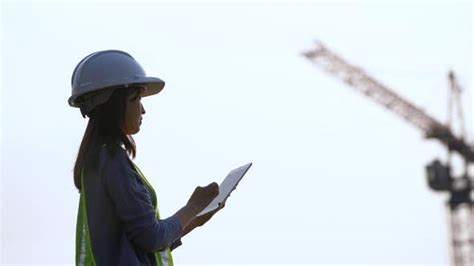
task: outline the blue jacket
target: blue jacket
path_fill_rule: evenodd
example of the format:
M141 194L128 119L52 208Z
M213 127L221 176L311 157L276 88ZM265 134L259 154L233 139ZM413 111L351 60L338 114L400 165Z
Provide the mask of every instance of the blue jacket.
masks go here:
M169 247L173 249L181 244L180 240L182 229L179 220L175 217L159 220L156 215L156 196L154 192L149 190L140 177L134 165L125 150L121 147L117 147L117 151L112 157L104 146L99 152L96 169L85 168L83 176L83 189L85 189L85 197L88 231L92 253L97 265L157 265L153 252L164 250ZM76 245L84 245L84 241L79 240L81 228L78 228ZM77 252L81 252L81 247L76 247L76 257L78 257Z

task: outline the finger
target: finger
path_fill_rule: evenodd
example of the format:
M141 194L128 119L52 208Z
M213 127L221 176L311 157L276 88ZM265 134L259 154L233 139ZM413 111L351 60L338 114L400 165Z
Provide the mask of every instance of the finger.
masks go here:
M215 182L210 183L207 187L210 188L214 189L219 187L217 183Z
M215 182L211 183L206 187L210 190L211 195L217 196L219 192L219 187L217 183Z

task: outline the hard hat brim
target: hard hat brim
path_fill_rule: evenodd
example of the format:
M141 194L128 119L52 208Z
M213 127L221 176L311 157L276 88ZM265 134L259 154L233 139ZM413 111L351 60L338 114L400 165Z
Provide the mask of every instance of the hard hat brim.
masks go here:
M114 90L118 87L127 87L136 84L142 84L146 86L146 90L142 93L142 97L145 97L157 94L163 89L165 85L164 81L158 78L152 77L140 77L134 79L127 83L123 83L113 84L109 83L101 89L94 88L97 93L92 97L85 101L88 101L94 99L93 103L86 104L91 107L85 109L89 109L105 102L109 99ZM81 107L85 103L81 98L83 97L71 96L68 100L70 106L75 107ZM84 90L86 91L89 89L85 88ZM85 95L81 95L83 96L87 95L87 92Z
M150 77L145 77L140 79L141 81L135 83L145 84L146 86L146 88L142 95L142 97L145 97L157 94L160 92L161 92L165 85L165 82L162 80L158 78Z

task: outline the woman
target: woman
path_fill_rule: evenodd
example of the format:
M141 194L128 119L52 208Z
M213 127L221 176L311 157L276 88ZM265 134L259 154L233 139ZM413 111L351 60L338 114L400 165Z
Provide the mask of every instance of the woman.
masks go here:
M170 251L181 244L181 237L207 222L217 210L204 216L196 217L218 194L218 185L214 182L205 187L197 187L184 207L167 219L160 219L158 211L156 195L152 187L138 168L131 160L136 154L136 146L131 136L139 132L145 110L141 102L141 98L159 93L164 86L164 82L157 78L147 77L139 64L127 53L115 50L95 52L84 58L75 68L72 78L72 95L69 99L69 104L74 107L79 107L83 116L90 118L80 146L74 169L74 183L80 193L80 198L76 234L76 265L173 265Z

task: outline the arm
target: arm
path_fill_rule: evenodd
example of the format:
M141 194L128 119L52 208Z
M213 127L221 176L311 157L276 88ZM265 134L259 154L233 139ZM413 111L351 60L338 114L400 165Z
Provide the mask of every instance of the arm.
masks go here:
M156 219L155 209L152 203L147 190L138 176L128 163L128 155L120 149L112 159L110 156L105 157L101 175L109 196L113 203L118 216L124 226L124 229L128 239L139 248L148 252L153 252L165 249L180 237L182 233L182 224L178 217L173 216L167 219L161 220Z
M198 187L196 188L185 206L176 213L173 217L175 217L181 222L182 228L185 228L192 225L191 223L196 220L196 216L218 195L219 189L218 185L214 182L205 187Z
M224 202L223 204L219 206L219 208L215 210L200 216L194 218L187 226L183 228L182 235L182 237L188 234L188 233L201 226L208 222L214 215L216 213L226 206Z
M182 243L180 238L184 236L196 228L203 225L204 224L218 211L224 207L224 203L221 207L220 205L219 208L211 212L201 216L197 217L195 217L196 215L187 216L189 215L188 211L184 208L177 212L175 215L178 216L182 215L186 217L182 217L180 218L184 221L181 223L187 223L186 227L183 229L181 237L170 245L170 249L173 250L180 246ZM207 187L211 186L211 190L213 190L216 185L212 184L211 184ZM218 189L214 193L218 194ZM192 219L190 221L186 222L188 219ZM211 200L214 198L213 196ZM205 206L207 206L208 202Z

